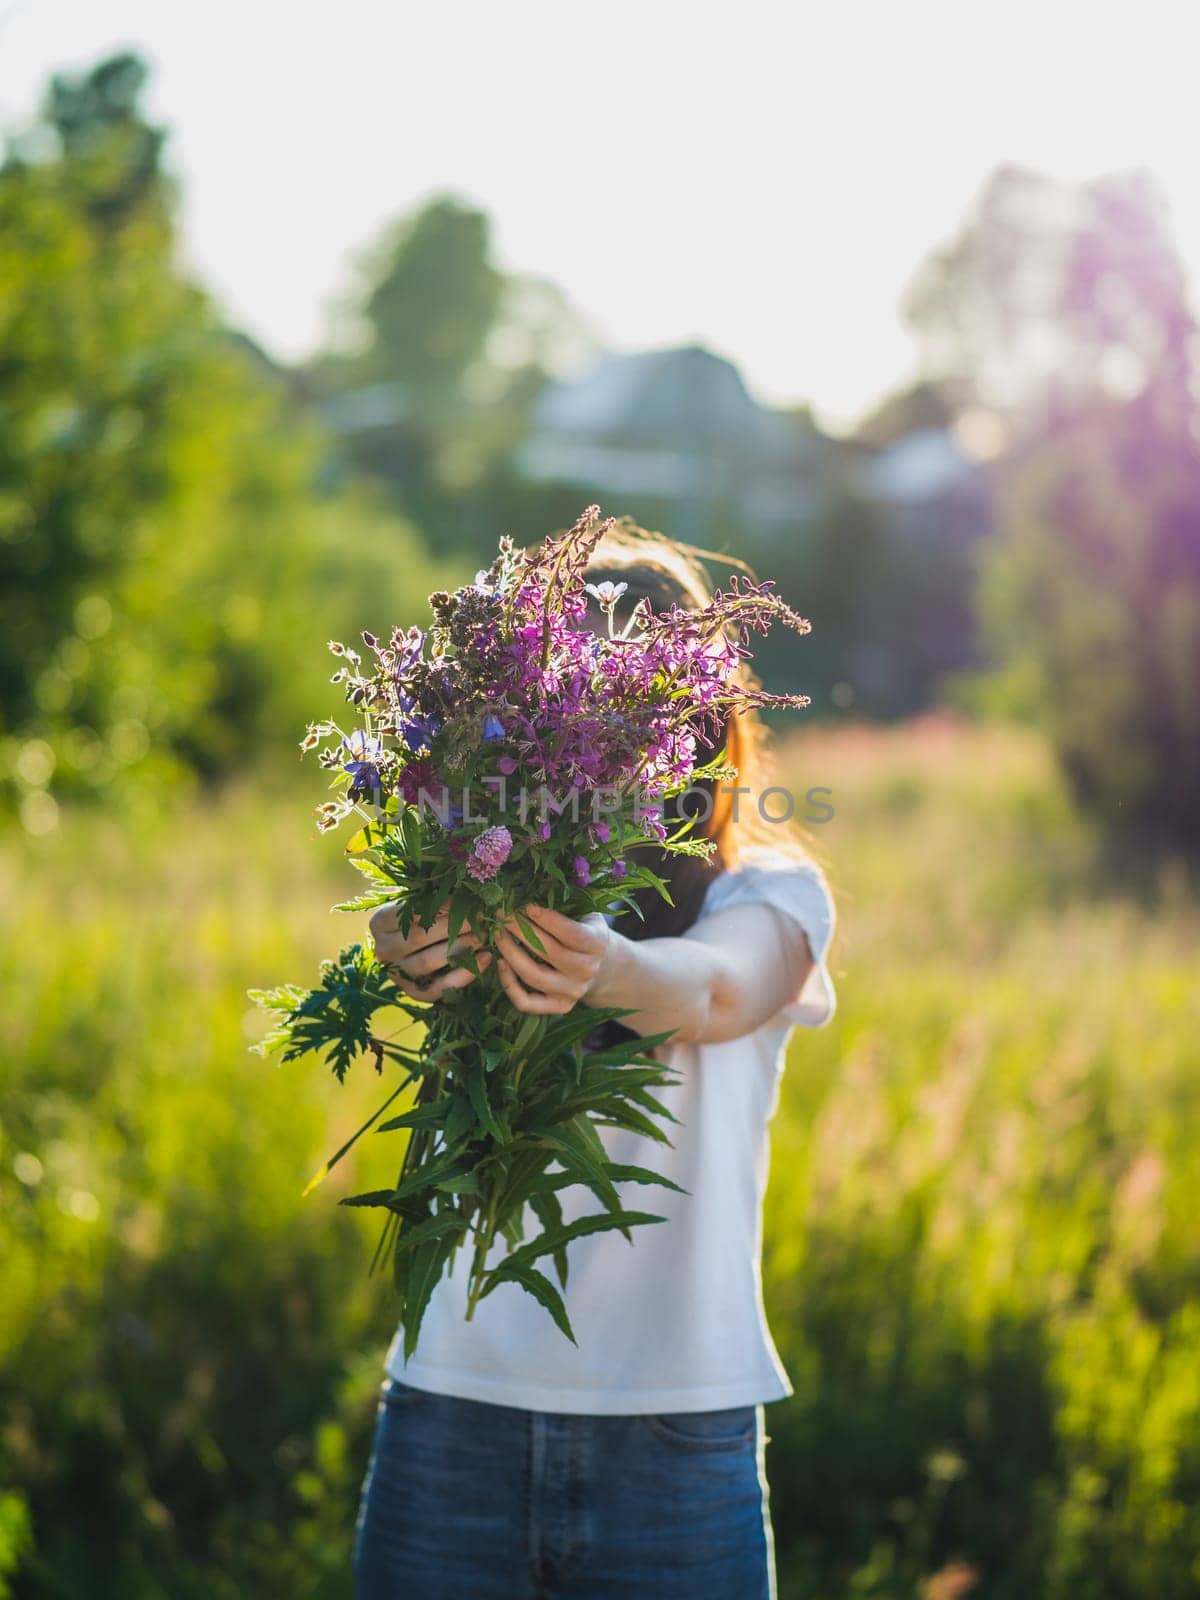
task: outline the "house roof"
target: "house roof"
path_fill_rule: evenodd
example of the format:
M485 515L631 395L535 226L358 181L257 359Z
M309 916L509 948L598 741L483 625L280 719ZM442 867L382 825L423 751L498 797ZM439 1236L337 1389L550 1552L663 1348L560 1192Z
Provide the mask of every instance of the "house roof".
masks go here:
M693 451L723 445L742 451L756 451L769 443L767 413L751 397L734 365L697 345L647 352L603 354L582 374L547 386L533 414L537 430L560 436L584 436L595 442L619 443L628 440L644 445L676 446Z

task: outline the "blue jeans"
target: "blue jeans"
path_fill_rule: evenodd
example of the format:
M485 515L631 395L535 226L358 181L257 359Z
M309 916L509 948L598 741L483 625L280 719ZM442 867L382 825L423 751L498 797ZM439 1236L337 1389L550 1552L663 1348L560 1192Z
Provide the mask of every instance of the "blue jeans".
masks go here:
M643 1415L585 1415L539 1412L428 1392L385 1378L355 1531L354 1600L770 1600L776 1594L773 1543L764 1469L763 1405L702 1412Z

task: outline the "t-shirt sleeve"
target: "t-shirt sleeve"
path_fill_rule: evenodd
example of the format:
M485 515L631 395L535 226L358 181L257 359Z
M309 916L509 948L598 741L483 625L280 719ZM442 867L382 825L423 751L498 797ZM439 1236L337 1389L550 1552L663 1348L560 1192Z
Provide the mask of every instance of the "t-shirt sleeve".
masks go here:
M814 1028L828 1024L836 1010L836 991L826 962L836 926L836 913L830 889L821 868L815 862L797 861L783 854L770 858L760 858L730 874L721 907L746 902L765 902L801 928L807 936L813 963L801 987L782 1009L782 1015L793 1024Z

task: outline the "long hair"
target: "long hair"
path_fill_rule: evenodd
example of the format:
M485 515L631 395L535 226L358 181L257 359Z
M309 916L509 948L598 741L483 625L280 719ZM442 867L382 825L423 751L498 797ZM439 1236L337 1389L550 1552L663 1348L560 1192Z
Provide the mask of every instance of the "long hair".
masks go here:
M770 758L765 729L755 710L731 714L715 743L697 742L697 766L724 752L724 760L738 772L735 779L697 781L690 791L665 803L665 822L686 815L706 818L697 822L693 833L713 841L716 847L709 859L640 847L636 855L665 880L674 903L670 905L651 887L635 894L642 916L625 909L613 924L630 940L683 934L699 918L709 884L723 871L735 866L743 852L754 844L767 844L797 859L816 859L805 834L794 821L765 820L757 800L770 782ZM619 518L594 551L588 569L589 582L624 582L628 587L618 606L618 617L645 598L657 613L673 606L696 610L711 602L713 591L697 548L643 528L628 517ZM738 669L739 681L755 688L761 685L745 661ZM699 799L701 789L709 795L707 804ZM750 792L736 796L735 787Z

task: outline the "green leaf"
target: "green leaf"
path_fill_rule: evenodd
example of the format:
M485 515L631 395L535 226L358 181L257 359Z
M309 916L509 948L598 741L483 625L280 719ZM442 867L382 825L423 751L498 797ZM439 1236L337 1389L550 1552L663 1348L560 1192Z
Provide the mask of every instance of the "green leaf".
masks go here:
M410 1357L416 1350L421 1323L431 1295L441 1275L442 1269L454 1246L454 1235L447 1233L420 1246L411 1255L411 1261L403 1275L404 1289L403 1321L405 1358ZM398 1240L395 1261L410 1253L400 1251Z
M450 968L461 967L469 971L478 980L482 975L482 970L479 964L476 952L465 948L449 957L448 964Z
M281 1048L283 1063L310 1052L324 1052L340 1082L352 1061L372 1047L372 1019L377 1009L398 1005L398 991L361 942L342 949L336 959L321 962L321 987L305 992L288 988L253 992L264 996L260 1003L273 1010L287 1010L287 1015L260 1045L260 1053Z
M504 1271L525 1267L542 1256L562 1249L574 1239L619 1227L623 1232L635 1226L667 1221L664 1216L638 1212L604 1212L583 1217L561 1227L552 1229L519 1249L506 1259L497 1270Z
M518 1212L505 1218L498 1226L498 1230L511 1247L519 1246L524 1238L524 1222L520 1212Z
M469 1173L475 1164L460 1156L448 1154L417 1169L404 1179L395 1192L396 1198L401 1199L430 1187L435 1187L448 1179Z
M646 1110L660 1117L677 1125L681 1125L678 1118L656 1099L646 1091L638 1088L633 1088L628 1091L628 1098L635 1101Z
M411 849L414 863L419 869L423 863L424 851L424 829L419 816L415 810L409 810L406 814L411 826Z
M590 1063L605 1064L622 1064L633 1061L641 1062L642 1058L648 1058L649 1052L671 1039L677 1030L670 1030L657 1034L641 1036L597 1052L589 1053L586 1060ZM666 1071L662 1063L651 1063Z
M476 1172L468 1172L463 1174L439 1181L436 1185L437 1192L455 1194L479 1194L479 1180Z
M446 1121L444 1130L446 1145L452 1148L474 1129L474 1114L469 1099L458 1092Z
M297 985L284 985L269 990L253 989L247 990L247 996L261 1008L269 1010L281 1010L288 1012L295 1010L310 992ZM256 1045L255 1050L262 1053Z
M401 1230L395 1245L397 1252L417 1250L427 1239L435 1239L452 1232L466 1233L470 1226L469 1220L456 1210L446 1210L433 1215L422 1222Z
M381 1124L376 1131L380 1133L401 1128L412 1128L430 1124L440 1124L445 1116L450 1103L448 1099L443 1099L415 1107Z
M521 931L522 936L526 943L539 953L545 954L545 947L532 923L520 911L513 913Z
M594 1160L602 1167L609 1159L607 1150L588 1117L582 1112L573 1117L570 1124L590 1152Z
M663 1186L683 1194L691 1194L687 1189L671 1180L639 1166L609 1162L606 1166L607 1175L615 1182L635 1182Z
M600 1119L600 1125L613 1125L637 1132L659 1143L671 1146L671 1142L667 1134L652 1120L630 1106L626 1105L612 1110L606 1117Z
M344 853L349 856L359 855L379 845L386 836L386 829L374 821L370 821L354 834L344 847Z
M608 1181L604 1173L604 1160L598 1161L589 1145L578 1134L571 1123L546 1130L539 1141L560 1152L564 1166L579 1168L589 1177L603 1184Z
M396 1189L388 1189L367 1192L354 1196L341 1198L338 1203L343 1206L360 1207L385 1207L392 1208L396 1195Z
M499 1143L507 1142L504 1132L497 1120L488 1101L484 1078L479 1070L472 1068L467 1075L467 1086L471 1104L480 1122Z
M610 1213L620 1218L621 1202L605 1169L609 1165L607 1153L590 1123L584 1133L580 1128L588 1119L577 1115L568 1123L546 1129L540 1135L537 1141L559 1150L562 1165L588 1186Z
M544 1017L536 1013L530 1013L526 1017L513 1042L512 1049L512 1057L514 1064L521 1059L523 1054L533 1042L544 1024Z
M553 1283L540 1272L532 1268L513 1267L506 1262L495 1270L489 1289L497 1283L511 1281L517 1283L535 1298L549 1311L556 1324L573 1344L577 1344L563 1301ZM486 1288L480 1298L488 1293Z
M372 851L366 854L351 857L351 865L364 876L379 887L388 887L390 891L389 898L394 900L397 895L398 887L385 868L381 866L376 857L376 852Z
M395 900L395 888L381 888L366 892L349 900L337 903L330 909L340 912L358 912L371 910ZM355 864L361 865L356 859Z
M529 1204L547 1233L563 1228L562 1208L555 1192L550 1189L540 1189L530 1195ZM567 1285L568 1271L568 1256L564 1245L554 1250L553 1257L560 1284L564 1289Z

